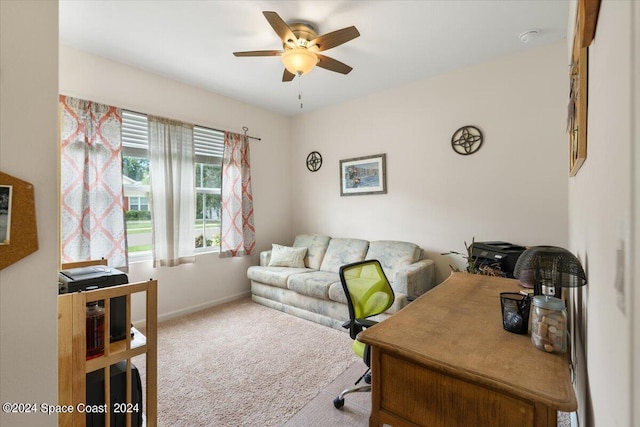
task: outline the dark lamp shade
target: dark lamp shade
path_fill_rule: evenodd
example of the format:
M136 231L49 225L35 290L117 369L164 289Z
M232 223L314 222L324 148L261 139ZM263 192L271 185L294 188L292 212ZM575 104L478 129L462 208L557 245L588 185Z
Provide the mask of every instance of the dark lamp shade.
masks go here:
M514 277L519 278L524 285L528 285L532 287L543 284L558 287L579 287L585 285L587 282L585 273L579 261L572 253L565 249L553 246L535 246L524 251L517 260L514 270Z

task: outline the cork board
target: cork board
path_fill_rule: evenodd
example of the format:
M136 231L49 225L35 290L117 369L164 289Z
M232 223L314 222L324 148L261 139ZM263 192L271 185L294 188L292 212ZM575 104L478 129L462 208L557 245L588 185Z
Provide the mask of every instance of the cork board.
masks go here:
M10 202L2 205L7 207L2 209L2 223L7 225L2 227L3 240L0 244L0 270L22 259L38 250L37 228L36 221L34 193L33 185L0 171L0 190L3 196L10 196Z

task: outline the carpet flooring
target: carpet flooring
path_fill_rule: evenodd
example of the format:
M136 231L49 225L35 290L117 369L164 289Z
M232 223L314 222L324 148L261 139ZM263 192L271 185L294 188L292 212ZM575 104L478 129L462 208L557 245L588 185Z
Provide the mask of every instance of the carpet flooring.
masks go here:
M213 426L217 427L258 426L281 426L332 381L357 360L351 349L352 341L347 333L316 324L254 303L247 298L160 323L158 327L158 426ZM144 376L145 356L138 356L132 360Z
M366 367L362 361L358 360L323 389L299 411L281 427L368 427L368 421L371 405L371 394L367 392L352 393L345 396L345 404L342 409L338 410L333 406L333 400L344 390L353 386L354 382L365 372Z

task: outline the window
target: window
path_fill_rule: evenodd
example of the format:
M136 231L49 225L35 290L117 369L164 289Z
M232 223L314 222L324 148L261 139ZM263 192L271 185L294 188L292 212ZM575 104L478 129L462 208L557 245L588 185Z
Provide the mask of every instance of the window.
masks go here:
M196 250L210 250L214 248L218 248L220 243L221 175L224 144L224 132L196 126L194 130L195 167L196 207L196 228L195 232L196 240Z
M147 197L141 196L132 196L128 198L129 202L129 206L128 210L135 211L149 211L148 206Z
M123 181L125 201L128 248L129 257L132 261L149 258L152 247L152 216L150 203L148 139L147 115L123 110L122 115L122 143ZM213 251L219 247L220 231L220 196L222 160L224 145L224 132L202 127L194 126L195 174L196 203L195 240L194 244L197 252Z
M122 110L122 155L123 185L125 201L125 212L127 235L127 249L130 260L134 261L150 257L152 246L152 230L150 206L147 202L150 193L149 180L148 133L147 115ZM140 203L141 199L145 200L144 204Z

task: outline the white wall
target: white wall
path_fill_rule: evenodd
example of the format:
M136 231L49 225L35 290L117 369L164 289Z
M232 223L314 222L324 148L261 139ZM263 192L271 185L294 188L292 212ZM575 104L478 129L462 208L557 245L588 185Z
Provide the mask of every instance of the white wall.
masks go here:
M241 133L243 125L249 127L249 134L262 138L260 142L253 141L251 145L252 181L254 200L257 249L253 256L242 258L219 258L217 254L198 255L196 263L172 268L165 267L153 269L151 261L131 264L129 278L131 282L155 278L159 282L158 310L161 319L229 300L249 292L249 282L245 275L248 266L258 263L258 251L270 248L270 242L291 239L289 178L290 150L290 121L286 117L153 74L130 67L65 46L60 46L60 93L150 114L162 116L204 126ZM132 318L137 321L145 316L139 299L134 299Z
M438 281L445 279L450 271L448 264L461 260L439 254L451 250L464 252L464 241L501 240L523 245L547 244L567 247L567 183L568 160L565 129L567 72L565 43L557 43L379 93L294 118L292 132L292 178L294 197L294 233L315 232L344 237L405 240L420 244L436 262ZM339 160L379 153L387 153L388 194L340 197ZM486 140L477 153L467 156L456 155L450 144L452 135L459 127L470 124L480 127ZM323 155L324 163L319 172L311 173L306 170L305 157L315 149Z
M633 334L639 327L637 320L638 302L631 299L634 268L637 275L637 237L633 237L633 225L638 226L637 200L634 208L633 177L634 167L637 185L637 162L632 155L638 146L638 135L633 136L634 124L632 116L639 106L637 94L634 99L632 89L640 83L638 77L640 70L632 64L638 53L638 44L633 48L632 29L640 29L636 1L603 1L600 8L595 38L589 50L589 78L587 144L587 159L577 175L569 180L569 193L570 249L579 256L585 266L588 278L588 285L572 294L573 308L578 318L576 336L578 342L576 353L578 373L577 384L581 425L594 426L624 426L639 425L638 412L634 423L632 417L632 407L640 407L640 396L632 394L633 369L640 369L639 355L632 356ZM616 292L616 282L622 283L622 292ZM635 392L640 391L636 383Z
M631 261L632 265L632 283L636 283L630 290L631 341L633 346L631 354L632 378L631 411L632 409L631 425L640 425L640 286L637 285L637 281L640 277L640 167L640 144L636 141L640 141L640 83L637 76L640 72L640 26L640 8L636 2L632 6L632 35L633 35L631 48L633 61L632 70L634 92L632 96L632 110L633 114L632 121L633 125L631 143L631 151L633 156L632 179L632 241Z
M0 1L0 170L34 185L39 250L0 272L0 402L57 404L57 308L58 226L59 219L57 178L58 164L52 160L58 157L57 143L58 41L58 1L9 2ZM56 415L30 414L7 414L3 410L0 414L0 425L8 427L17 426L56 426L58 421ZM19 239L20 235L12 235L12 239Z

